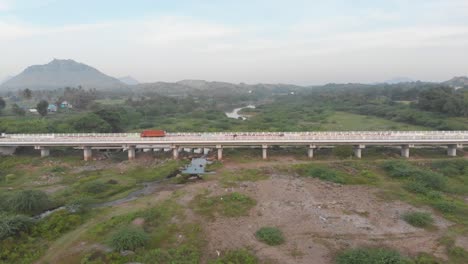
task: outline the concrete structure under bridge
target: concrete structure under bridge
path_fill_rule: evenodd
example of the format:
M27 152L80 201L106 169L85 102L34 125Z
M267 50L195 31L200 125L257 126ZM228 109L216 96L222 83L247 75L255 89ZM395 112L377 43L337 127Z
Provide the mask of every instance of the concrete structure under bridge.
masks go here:
M174 159L179 158L179 151L188 150L198 153L207 153L212 150L216 150L218 159L223 159L223 148L262 148L262 159L268 159L268 149L273 146L292 147L302 146L307 148L307 156L312 159L317 148L331 147L341 145L352 145L355 157L361 158L363 149L367 146L386 146L397 147L401 149L401 156L409 158L410 154L410 148L427 146L432 147L446 147L448 156L456 156L458 150L468 143L468 131L353 131L351 132L233 132L211 133L167 133L165 137L142 137L137 133L98 133L76 134L2 134L0 138L0 153L7 155L12 154L17 147L29 146L39 150L43 158L49 156L51 147L71 147L83 149L84 160L91 160L93 149L120 149L128 152L128 158L132 161L136 156L136 150L171 151Z

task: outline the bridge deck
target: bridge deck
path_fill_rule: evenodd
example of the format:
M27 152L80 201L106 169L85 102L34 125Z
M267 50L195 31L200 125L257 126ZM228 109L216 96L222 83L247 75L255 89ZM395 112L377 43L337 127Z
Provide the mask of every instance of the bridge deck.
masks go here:
M166 137L148 138L143 138L137 133L121 133L53 134L3 134L0 138L0 146L103 146L150 145L210 146L215 145L239 146L248 145L311 145L344 144L385 145L418 144L438 145L445 144L468 144L468 131L351 131L349 132L235 132L213 133L168 133Z

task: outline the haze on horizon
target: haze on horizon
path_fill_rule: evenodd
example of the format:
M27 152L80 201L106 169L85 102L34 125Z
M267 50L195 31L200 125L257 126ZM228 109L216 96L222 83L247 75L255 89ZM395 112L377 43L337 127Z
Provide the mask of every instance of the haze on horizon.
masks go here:
M117 77L131 75L141 82L174 81L185 79L199 79L231 82L313 84L352 82L379 82L399 76L406 76L416 80L443 81L455 76L468 75L468 0L403 0L317 1L295 0L208 1L196 0L163 1L75 0L0 0L0 80L10 75L16 75L30 65L45 64L54 58L71 59L88 64L109 75Z

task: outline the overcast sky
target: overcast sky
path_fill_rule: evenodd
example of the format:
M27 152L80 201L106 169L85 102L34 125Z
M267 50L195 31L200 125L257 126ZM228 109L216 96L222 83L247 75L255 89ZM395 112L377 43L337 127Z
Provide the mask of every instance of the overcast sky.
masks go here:
M0 78L17 74L29 65L49 63L53 58L72 59L95 67L107 74L118 77L130 75L143 82L195 79L252 83L263 82L272 83L319 84L334 82L377 82L400 76L406 76L417 80L440 81L461 75L468 75L468 0L296 0L235 0L174 0L170 1L162 0L0 0Z

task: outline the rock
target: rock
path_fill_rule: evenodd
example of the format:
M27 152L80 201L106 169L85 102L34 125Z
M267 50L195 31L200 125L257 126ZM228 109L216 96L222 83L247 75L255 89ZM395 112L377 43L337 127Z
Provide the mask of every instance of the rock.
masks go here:
M135 254L135 252L130 250L125 250L120 252L121 256L126 256Z

